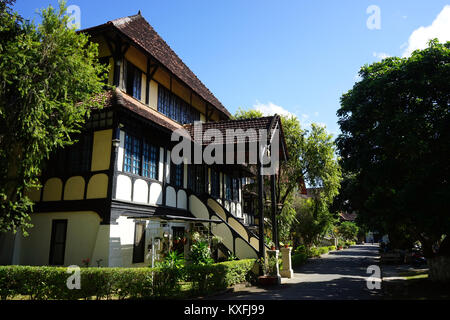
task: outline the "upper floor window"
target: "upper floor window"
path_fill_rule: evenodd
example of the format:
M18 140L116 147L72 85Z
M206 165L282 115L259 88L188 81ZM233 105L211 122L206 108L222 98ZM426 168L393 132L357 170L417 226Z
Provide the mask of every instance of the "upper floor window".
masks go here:
M80 135L76 138L78 141L72 145L57 149L50 157L46 164L45 174L46 173L54 176L68 174L66 175L82 173L90 171L91 165L92 143L92 133L88 133Z
M139 175L141 167L141 147L140 140L137 138L126 133L125 138L124 167L124 171Z
M127 133L125 136L124 153L124 161L123 170L134 174L139 175L153 179L157 179L158 173L159 153L159 149L143 140Z
M145 142L143 144L143 170L142 174L144 177L148 177L153 179L157 179L158 162L158 158L159 152L158 148Z
M233 197L233 200L236 201L240 201L239 196L239 178L232 178Z
M201 165L190 165L190 167L188 171L188 185L191 190L198 194L201 194L205 192L205 167Z
M161 85L158 85L158 111L162 113L168 117L182 124L192 123L196 121L200 120L200 112L191 106L186 102L177 96Z
M227 175L226 174L225 185L225 199L230 200L232 200L232 181L231 176Z
M182 163L177 165L172 163L171 166L171 183L177 187L181 187L183 186L183 182L184 164Z
M217 198L221 197L220 196L220 180L219 173L216 169L212 169L211 172L211 193L212 197Z
M131 63L127 60L126 67L126 92L134 97L139 100L141 99L141 88L142 72L136 67Z

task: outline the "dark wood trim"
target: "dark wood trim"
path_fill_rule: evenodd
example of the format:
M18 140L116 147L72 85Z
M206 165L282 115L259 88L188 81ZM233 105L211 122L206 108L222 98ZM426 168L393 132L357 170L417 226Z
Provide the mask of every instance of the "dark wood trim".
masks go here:
M259 257L263 259L265 259L264 240L264 216L263 193L263 184L262 165L260 161L258 160L257 168L258 170L258 178L257 176L258 182L258 210L259 216L258 214L259 230Z
M47 213L54 212L70 212L87 211L91 211L97 213L102 221L101 220L101 224L109 224L109 221L106 221L108 212L110 205L111 201L106 198L102 198L98 199L73 200L59 201L48 201L36 203L33 208L33 214Z
M167 177L166 179L167 173L167 149L165 148L163 148L164 155L163 156L163 175L162 192L163 192L162 199L162 204L165 205L166 205L166 193Z

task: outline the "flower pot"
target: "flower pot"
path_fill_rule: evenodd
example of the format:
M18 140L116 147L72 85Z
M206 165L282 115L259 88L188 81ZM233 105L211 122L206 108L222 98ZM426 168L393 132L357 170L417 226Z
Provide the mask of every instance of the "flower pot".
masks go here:
M258 279L258 283L263 286L268 286L277 285L279 280L277 276L271 276L268 275L264 276L259 276Z

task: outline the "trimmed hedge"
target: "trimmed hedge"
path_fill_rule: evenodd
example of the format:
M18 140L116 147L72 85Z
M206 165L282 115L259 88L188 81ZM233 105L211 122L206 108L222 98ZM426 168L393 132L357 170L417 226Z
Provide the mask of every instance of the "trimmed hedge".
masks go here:
M176 297L180 295L180 280L192 282L192 288L188 294L193 295L220 289L246 281L256 261L255 259L234 261L202 266L188 265L181 270L173 268L80 268L81 289L68 289L66 283L70 275L65 267L33 266L0 266L0 298L4 300L18 295L27 296L32 300L81 299L143 299Z
M246 282L251 280L252 270L256 262L254 259L249 259L245 260L229 261L204 266L194 265L187 265L185 268L186 275L185 280L192 283L192 289L194 294L203 294L217 290L224 289L235 284Z
M329 252L330 251L336 250L336 246L314 247L307 249L305 246L301 245L295 249L293 256L292 254L292 264L294 267L299 266L305 263L308 259L308 258L315 257L319 257L323 254L325 254Z

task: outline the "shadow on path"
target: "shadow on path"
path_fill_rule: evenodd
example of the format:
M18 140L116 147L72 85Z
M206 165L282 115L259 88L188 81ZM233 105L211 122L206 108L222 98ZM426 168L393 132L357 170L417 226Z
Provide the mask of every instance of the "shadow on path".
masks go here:
M232 293L213 297L206 299L219 300L237 299L248 300L299 300L303 299L322 300L363 300L380 298L381 292L378 290L369 290L367 287L367 279L371 274L367 273L367 266L378 264L378 245L357 245L345 250L331 252L319 258L310 259L305 265L294 269L294 277L290 279L284 279L281 285L273 287L248 287Z

